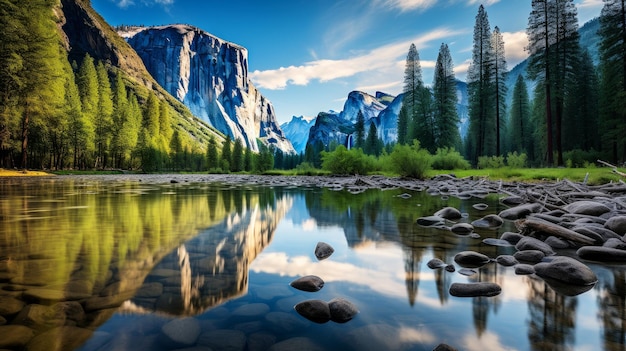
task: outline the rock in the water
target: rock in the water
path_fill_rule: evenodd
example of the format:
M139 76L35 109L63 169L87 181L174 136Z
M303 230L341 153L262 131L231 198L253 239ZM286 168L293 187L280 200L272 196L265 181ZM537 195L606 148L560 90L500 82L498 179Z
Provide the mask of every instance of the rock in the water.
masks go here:
M509 206L517 206L522 204L526 201L522 198L518 196L511 196L501 199L501 202L506 205Z
M604 227L614 232L619 235L623 235L626 234L626 216L615 216L610 218L605 222Z
M545 243L549 245L551 248L556 249L565 249L570 247L571 245L566 241L561 239L554 236L548 236L550 237L546 238Z
M490 258L483 254L477 252L471 251L463 251L455 255L454 260L455 262L463 267L468 268L477 268L482 266L490 262Z
M306 337L295 337L280 342L275 344L267 350L270 351L291 351L295 350L318 351L323 351L324 349L316 344L314 341Z
M567 205L564 208L567 212L575 214L581 214L595 216L599 216L605 213L610 212L610 208L603 204L598 202L592 201L584 200L582 201L577 201Z
M478 282L474 283L453 283L450 287L449 291L452 296L461 297L472 297L485 296L490 297L498 295L501 293L501 287L497 284L489 282Z
M307 300L297 304L294 308L299 314L308 319L314 322L319 323L325 323L329 321L331 317L329 305L327 302L320 300Z
M334 252L334 248L330 245L324 242L318 242L318 243L315 249L315 255L318 260L323 260L331 256Z
M449 345L445 344L441 343L443 344L440 344L433 349L433 351L457 351L457 349Z
M516 245L524 236L518 233L508 232L506 232L501 235L500 239L505 240L512 244L512 245Z
M626 250L626 242L625 242L622 240L614 238L610 238L602 245L605 247L613 248L615 249Z
M318 291L324 287L324 281L320 277L313 275L309 275L297 279L291 282L290 285L295 288L303 291L314 292Z
M542 251L536 250L525 250L523 251L519 251L514 254L514 258L521 262L532 263L536 263L541 262L545 255Z
M504 224L503 220L499 216L494 214L489 214L491 215L484 216L483 218L476 220L471 223L474 227L479 228L495 229L498 228Z
M543 278L549 278L568 284L581 286L595 284L598 279L594 272L584 264L575 259L563 256L554 258L551 262L542 262L535 265L535 274Z
M336 298L331 300L328 304L332 321L339 323L344 323L350 321L355 315L359 313L358 308L354 304L349 301L342 298Z
M452 264L448 264L450 265L446 265L445 268L446 271L451 273L455 272L456 269L454 265Z
M474 275L478 273L475 269L463 268L459 270L459 274L466 276L470 276Z
M455 223L450 229L453 233L461 235L465 235L470 234L473 232L474 228L471 224L467 223Z
M426 217L421 217L416 220L417 224L422 226L429 227L437 227L444 226L446 221L442 218L438 216L428 216Z
M472 207L477 210L482 211L486 210L489 206L486 204L482 203L479 203L472 205Z
M447 264L441 260L437 258L432 258L427 264L428 267L432 269L436 269L443 268L447 266Z
M222 329L217 329L204 332L199 336L197 344L201 346L206 346L213 350L244 350L247 342L247 338L244 332L238 330Z
M626 250L623 250L615 248L594 246L585 246L578 249L577 254L580 258L588 260L604 262L626 262Z
M531 237L524 237L515 245L516 249L521 251L530 250L538 250L544 253L545 256L549 256L554 254L553 249L549 245L542 241Z
M508 241L501 239L490 238L486 238L482 240L483 243L487 245L503 247L510 247L515 246Z
M169 342L178 347L185 346L190 346L195 344L201 332L201 328L198 320L191 318L184 318L180 319L175 319L164 325L161 329L163 335Z
M446 207L434 213L434 216L439 217L450 220L456 220L462 218L462 216L461 212L457 209L453 207Z
M535 272L534 267L533 265L525 264L519 264L515 265L515 274L520 275L527 275L534 274Z
M496 262L501 265L506 266L508 267L513 266L519 263L515 257L511 255L501 255L496 258Z
M519 219L524 218L532 213L536 213L542 210L542 206L541 205L534 203L530 204L525 204L514 207L504 210L499 213L499 216L504 219L511 220L515 220Z

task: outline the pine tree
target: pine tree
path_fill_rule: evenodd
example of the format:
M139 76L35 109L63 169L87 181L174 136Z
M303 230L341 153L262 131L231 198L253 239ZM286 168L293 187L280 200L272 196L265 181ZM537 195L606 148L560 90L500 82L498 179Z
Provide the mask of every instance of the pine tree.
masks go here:
M532 152L532 129L530 123L530 104L527 85L522 75L520 74L517 79L514 87L510 112L510 124L509 126L510 134L509 138L510 142L510 150L521 153L525 152L528 153Z
M601 14L600 21L601 27L599 31L601 39L599 50L601 61L600 67L601 77L601 111L603 130L603 135L609 145L613 163L626 160L626 32L626 0L604 0L604 5Z
M81 161L84 161L84 154L86 150L87 138L89 134L88 129L92 128L89 121L83 113L82 108L79 91L72 72L71 77L66 81L65 92L66 97L65 100L66 111L68 123L68 134L70 146L72 150L73 159L72 168L79 168Z
M95 123L98 106L99 95L98 90L98 77L93 58L87 54L84 58L80 66L76 79L79 90L83 112L86 123L85 134L85 144L83 152L83 156L81 162L82 168L86 167L90 161L91 154L95 152Z
M246 172L250 172L253 171L253 154L250 148L245 148L244 159L244 169Z
M223 144L222 148L222 152L220 160L220 165L223 171L229 171L231 167L230 166L232 161L231 140L230 136L227 136Z
M124 125L129 118L130 108L125 84L122 78L122 71L116 70L114 78L114 84L112 88L113 96L113 109L111 131L111 151L114 167L121 168L124 157L124 150L127 146L122 138L125 136L123 131Z
M569 91L566 95L564 116L567 116L567 123L563 123L563 135L568 137L564 138L563 145L564 150L569 150L578 149L586 151L599 150L601 146L598 131L599 126L597 117L599 109L599 82L597 73L588 50L584 50L580 58L575 64L574 70L577 74L573 78Z
M175 170L179 170L183 168L184 164L184 154L182 142L178 131L176 129L172 135L169 148L171 153L170 158L172 161L172 168Z
M232 153L232 161L230 166L230 170L233 172L239 172L243 170L244 166L243 161L244 161L243 157L244 157L243 145L241 139L237 138L234 145Z
M162 143L165 146L169 145L171 139L173 135L173 131L171 122L171 118L170 107L166 101L161 101L159 108L160 108L159 115L159 132ZM164 146L163 149L167 150Z
M496 25L491 37L491 45L493 52L493 81L495 100L495 115L496 149L495 153L497 156L501 155L501 135L502 130L505 126L506 104L505 103L507 92L507 87L506 82L508 73L505 55L505 51L503 38L499 28Z
M365 125L363 113L359 110L357 116L357 120L355 126L355 133L356 139L354 145L357 148L363 148L365 141L365 134L364 125Z
M479 156L491 155L495 153L493 132L495 132L494 117L494 90L492 85L494 66L494 50L492 44L492 37L488 17L483 5L480 5L477 13L474 29L472 61L468 71L469 117L470 122L469 131L470 144L471 149L469 153L474 163Z
M423 88L423 80L419 54L415 45L411 44L407 55L404 74L403 101L402 107L405 111L404 114L400 113L398 121L398 144L405 144L409 142L410 132L409 126L413 124L415 120L415 116L418 109L418 105L420 89Z
M452 60L448 46L444 43L440 48L435 68L435 72L433 84L434 96L434 117L437 133L436 144L437 148L448 147L459 147L461 141L458 126L459 120L456 107L457 98L456 89L456 82L454 73Z
M407 143L409 136L409 115L408 108L403 105L400 110L398 115L397 126L397 143L403 145Z
M433 101L433 96L430 89L422 85L418 90L418 95L416 110L412 118L412 123L410 123L409 134L407 144L412 144L408 141L419 140L422 147L431 151L436 150L437 128L434 118Z
M379 138L377 132L377 128L374 122L370 122L368 133L365 141L363 149L364 153L375 156L379 156L382 150L382 143Z
M209 170L214 169L216 169L219 165L219 158L218 154L217 143L214 136L210 136L208 143L207 150L207 166Z
M96 70L98 78L98 98L97 111L94 125L95 129L96 163L96 167L107 167L107 156L110 140L112 124L113 106L112 92L107 70L103 63L99 62L96 66Z

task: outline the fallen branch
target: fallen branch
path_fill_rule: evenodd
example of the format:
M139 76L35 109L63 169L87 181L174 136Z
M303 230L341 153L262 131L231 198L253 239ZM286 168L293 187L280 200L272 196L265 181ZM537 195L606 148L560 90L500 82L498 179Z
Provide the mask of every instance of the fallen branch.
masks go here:
M597 162L612 168L612 172L613 172L623 177L626 177L626 173L619 171L616 166L609 163L601 160L597 160Z

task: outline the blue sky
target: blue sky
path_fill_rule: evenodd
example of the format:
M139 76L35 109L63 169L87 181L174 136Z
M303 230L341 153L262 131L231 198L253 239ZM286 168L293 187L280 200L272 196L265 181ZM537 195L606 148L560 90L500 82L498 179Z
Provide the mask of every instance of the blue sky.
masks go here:
M395 95L402 91L404 65L410 44L414 42L420 55L425 84L431 84L434 65L441 43L449 44L457 78L464 80L471 56L473 28L479 4L485 5L491 27L498 26L503 34L509 70L525 58L526 28L532 0L244 0L231 1L219 0L91 0L93 7L112 25L128 24L157 25L183 23L194 25L220 38L248 48L250 77L262 93L272 101L280 124L289 121L293 115L312 117L323 111L333 110L340 111L349 92L359 90L372 94L380 90ZM602 6L602 0L576 0L580 24L598 16Z

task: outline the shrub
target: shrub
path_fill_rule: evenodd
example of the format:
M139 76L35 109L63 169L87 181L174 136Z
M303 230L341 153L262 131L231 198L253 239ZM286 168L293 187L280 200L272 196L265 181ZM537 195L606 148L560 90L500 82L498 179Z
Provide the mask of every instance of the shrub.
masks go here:
M347 150L345 146L341 145L331 152L322 151L322 168L334 174L342 175L365 174L374 169L374 160L363 153L361 149L355 149Z
M469 169L471 167L469 162L463 158L461 154L453 148L444 147L446 148L438 148L436 153L433 157L432 168L439 170Z
M478 163L477 165L479 169L489 169L487 168L493 169L500 168L504 167L504 157L502 156L480 156L478 159Z
M566 161L566 166L569 168L587 168L591 164L595 164L595 161L602 158L601 153L592 149L593 150L586 151L579 149L575 149L563 153L563 157Z
M311 163L307 162L302 162L296 166L296 174L303 175L314 175L318 173L318 171Z
M512 152L508 152L506 161L508 166L512 168L522 168L526 167L527 157L526 153L524 153L518 154L516 150L515 152L511 153Z
M424 149L421 149L418 141L414 141L413 146L397 144L389 156L389 166L393 172L403 176L422 179L424 178L427 171L431 169L432 161L432 157L428 151Z

